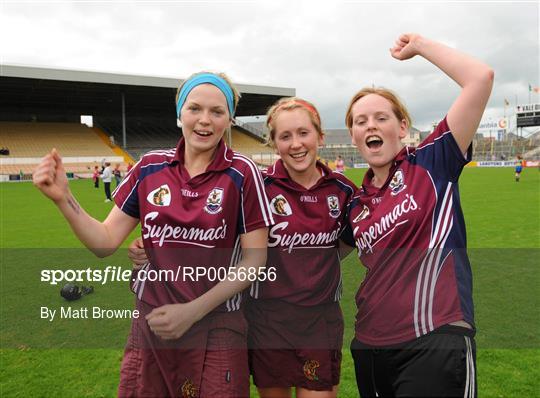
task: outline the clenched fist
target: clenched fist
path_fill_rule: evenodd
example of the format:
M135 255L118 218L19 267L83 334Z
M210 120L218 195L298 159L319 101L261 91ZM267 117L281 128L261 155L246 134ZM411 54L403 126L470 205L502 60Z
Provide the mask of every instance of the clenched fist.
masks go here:
M43 194L55 202L57 202L67 197L69 190L68 185L68 181L65 170L62 163L62 160L55 148L50 153L45 156L33 172L33 183Z

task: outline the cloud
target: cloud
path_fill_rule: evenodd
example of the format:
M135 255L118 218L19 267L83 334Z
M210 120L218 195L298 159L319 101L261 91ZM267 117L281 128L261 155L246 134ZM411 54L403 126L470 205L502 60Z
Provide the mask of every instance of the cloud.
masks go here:
M483 60L495 69L496 79L488 110L489 114L503 113L504 99L528 101L528 84L539 85L538 21L539 3L401 3L331 2L293 1L251 2L241 1L219 2L196 1L156 2L83 2L25 3L7 2L3 3L0 46L2 62L161 76L184 77L203 69L224 71L239 83L292 87L319 107L327 128L343 128L343 116L350 97L363 86L374 84L391 88L398 92L410 108L416 127L427 128L444 115L459 91L457 85L426 61L420 58L402 62L391 59L388 50L400 33L413 31L456 47Z

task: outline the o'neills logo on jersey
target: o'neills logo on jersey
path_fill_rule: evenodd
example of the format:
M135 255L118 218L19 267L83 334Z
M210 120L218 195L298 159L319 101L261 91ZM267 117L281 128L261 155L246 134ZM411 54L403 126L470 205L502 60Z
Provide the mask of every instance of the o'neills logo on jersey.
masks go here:
M292 235L284 234L280 234L280 232L285 230L289 224L288 222L282 222L273 226L270 230L269 234L268 247L276 247L280 246L285 248L290 254L294 248L327 248L334 247L339 236L339 233L341 229L341 225L338 221L338 228L330 232L308 233L301 234L296 232Z
M171 201L170 189L167 184L165 184L154 190L149 193L147 197L147 201L152 204L156 206L169 206Z
M386 236L390 232L398 225L404 222L397 223L398 219L403 215L418 209L418 206L412 195L406 194L406 196L401 203L396 204L392 210L377 221L361 232L357 238L357 234L360 228L359 226L355 227L353 233L356 238L356 242L360 256L363 254L373 252L373 247L378 243L381 238Z
M216 187L212 189L207 198L206 202L205 211L210 214L216 214L222 211L222 207L221 207L223 199L223 195L224 189Z
M391 195L395 196L405 189L407 187L404 183L404 175L402 170L398 169L394 174L389 184L389 188L391 189Z
M197 198L198 196L198 192L194 192L187 189L181 189L181 191L182 195L186 197Z
M166 243L181 243L210 248L215 247L215 244L209 245L200 242L214 242L219 239L226 239L227 225L222 218L222 225L218 227L205 229L201 228L191 227L172 226L167 224L159 225L152 225L151 221L155 220L160 212L151 212L145 215L143 225L143 239L151 239L153 243L157 243L161 247Z
M339 208L339 201L337 196L335 195L328 195L327 198L327 202L329 210L329 213L331 217L336 218L341 214L341 210Z
M280 194L278 195L272 199L270 205L272 213L282 216L290 216L292 213L291 207L286 199L283 195Z
M313 203L317 203L318 201L318 197L314 195L303 195L299 197L301 202Z

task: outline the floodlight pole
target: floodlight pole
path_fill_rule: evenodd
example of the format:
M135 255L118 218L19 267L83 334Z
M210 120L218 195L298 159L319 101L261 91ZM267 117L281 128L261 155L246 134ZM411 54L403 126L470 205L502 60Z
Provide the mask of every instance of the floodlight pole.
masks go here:
M122 114L122 138L123 148L127 148L126 132L126 128L125 109L125 96L123 90L121 93Z

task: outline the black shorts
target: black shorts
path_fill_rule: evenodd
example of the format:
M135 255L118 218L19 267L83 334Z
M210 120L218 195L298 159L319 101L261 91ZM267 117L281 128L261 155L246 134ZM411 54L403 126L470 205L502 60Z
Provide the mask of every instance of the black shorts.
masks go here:
M351 345L351 350L354 361L358 389L361 397L463 397L467 398L476 397L477 392L476 379L476 349L473 330L448 325L413 341L396 346L379 348L370 347L353 338Z

